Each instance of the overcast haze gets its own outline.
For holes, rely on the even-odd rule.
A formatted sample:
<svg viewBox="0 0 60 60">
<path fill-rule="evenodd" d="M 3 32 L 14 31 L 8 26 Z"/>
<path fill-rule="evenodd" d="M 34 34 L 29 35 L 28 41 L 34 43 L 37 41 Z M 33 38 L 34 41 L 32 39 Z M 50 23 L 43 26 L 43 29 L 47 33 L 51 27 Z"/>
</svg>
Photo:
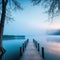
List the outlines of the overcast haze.
<svg viewBox="0 0 60 60">
<path fill-rule="evenodd" d="M 34 6 L 32 4 L 29 0 L 20 0 L 21 2 L 22 7 L 24 8 L 22 12 L 21 10 L 14 12 L 16 11 L 12 12 L 12 16 L 13 15 L 15 21 L 12 21 L 12 24 L 10 21 L 7 25 L 7 22 L 6 22 L 4 30 L 4 34 L 8 34 L 13 35 L 11 34 L 15 35 L 13 34 L 17 35 L 21 35 L 32 34 L 33 35 L 34 34 L 38 34 L 36 35 L 41 34 L 45 34 L 47 29 L 60 29 L 60 23 L 59 25 L 60 21 L 59 22 L 60 18 L 58 17 L 57 17 L 53 20 L 56 20 L 52 23 L 48 22 L 48 14 L 44 13 L 44 8 L 41 6 L 40 5 Z M 45 30 L 45 31 L 44 32 L 44 30 Z"/>
</svg>

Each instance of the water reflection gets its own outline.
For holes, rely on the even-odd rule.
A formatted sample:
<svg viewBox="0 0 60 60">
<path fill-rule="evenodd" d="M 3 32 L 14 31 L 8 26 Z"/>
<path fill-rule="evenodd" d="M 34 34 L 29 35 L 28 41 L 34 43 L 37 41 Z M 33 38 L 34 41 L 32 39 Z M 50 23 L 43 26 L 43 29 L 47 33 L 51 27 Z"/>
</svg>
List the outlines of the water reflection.
<svg viewBox="0 0 60 60">
<path fill-rule="evenodd" d="M 37 39 L 35 36 L 35 38 L 40 44 L 40 54 L 42 55 L 41 51 L 41 47 L 44 47 L 44 51 L 45 55 L 44 53 L 45 59 L 43 60 L 60 60 L 60 36 L 39 36 Z"/>
<path fill-rule="evenodd" d="M 57 55 L 59 55 L 60 53 L 59 54 L 60 50 L 60 43 L 52 42 L 47 42 L 47 47 L 46 45 L 47 50 L 51 53 L 53 53 Z"/>
<path fill-rule="evenodd" d="M 25 41 L 20 39 L 21 40 L 16 39 L 18 40 L 14 39 L 16 40 L 3 40 L 3 46 L 6 51 L 4 55 L 2 56 L 0 60 L 19 60 L 20 59 L 20 55 L 19 57 L 20 54 L 19 55 L 20 52 L 20 46 L 22 46 L 22 43 Z"/>
<path fill-rule="evenodd" d="M 60 37 L 56 36 L 51 36 L 47 38 L 46 37 L 45 49 L 45 60 L 60 60 Z"/>
<path fill-rule="evenodd" d="M 34 38 L 40 43 L 40 47 L 44 46 L 42 47 L 44 47 L 45 55 L 45 59 L 43 60 L 60 60 L 60 36 L 48 36 L 50 37 L 46 36 L 39 36 L 38 38 L 38 36 Z M 24 41 L 25 40 L 7 40 L 3 41 L 3 46 L 6 50 L 6 52 L 3 56 L 3 57 L 0 58 L 0 60 L 19 60 L 19 48 L 22 44 Z M 30 39 L 30 40 L 34 37 L 32 37 L 28 39 Z M 40 54 L 41 54 L 41 53 L 40 52 Z"/>
</svg>

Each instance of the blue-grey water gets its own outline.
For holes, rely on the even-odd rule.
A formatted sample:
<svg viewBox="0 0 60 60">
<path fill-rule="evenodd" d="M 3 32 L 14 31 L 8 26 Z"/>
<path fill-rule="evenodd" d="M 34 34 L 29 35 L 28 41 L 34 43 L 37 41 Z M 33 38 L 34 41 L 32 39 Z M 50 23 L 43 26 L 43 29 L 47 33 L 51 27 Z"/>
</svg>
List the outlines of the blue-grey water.
<svg viewBox="0 0 60 60">
<path fill-rule="evenodd" d="M 20 56 L 19 57 L 20 52 L 20 48 L 25 40 L 26 39 L 12 39 L 14 40 L 10 39 L 12 40 L 8 39 L 10 40 L 3 40 L 3 47 L 6 51 L 2 57 L 2 59 L 0 60 L 19 60 Z"/>
<path fill-rule="evenodd" d="M 51 35 L 47 36 L 36 36 L 39 38 L 33 37 L 39 42 L 40 46 L 40 54 L 42 57 L 41 48 L 42 47 L 44 47 L 44 60 L 60 60 L 60 36 L 55 36 L 57 35 L 53 36 L 55 35 Z"/>
<path fill-rule="evenodd" d="M 41 51 L 41 47 L 44 47 L 44 56 L 45 56 L 44 60 L 60 60 L 60 36 L 55 36 L 51 35 L 53 36 L 29 36 L 29 39 L 32 40 L 33 38 L 39 42 L 40 46 L 40 55 L 42 55 Z M 24 41 L 25 40 L 27 39 L 22 39 L 18 40 L 20 39 L 16 39 L 14 40 L 3 40 L 3 47 L 4 47 L 6 51 L 4 55 L 2 56 L 2 60 L 19 60 L 19 55 L 20 51 L 19 53 L 19 47 L 23 45 L 22 44 Z"/>
</svg>

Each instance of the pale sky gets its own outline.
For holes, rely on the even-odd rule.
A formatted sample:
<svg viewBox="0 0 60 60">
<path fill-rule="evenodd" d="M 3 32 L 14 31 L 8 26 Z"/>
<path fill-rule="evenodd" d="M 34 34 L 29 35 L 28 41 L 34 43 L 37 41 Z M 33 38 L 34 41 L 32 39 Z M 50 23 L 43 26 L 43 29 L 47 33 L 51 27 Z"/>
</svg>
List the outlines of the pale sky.
<svg viewBox="0 0 60 60">
<path fill-rule="evenodd" d="M 25 35 L 25 34 L 43 34 L 46 33 L 46 31 L 47 29 L 60 29 L 60 21 L 59 22 L 60 18 L 59 17 L 54 18 L 55 21 L 54 21 L 51 23 L 51 22 L 48 22 L 49 20 L 48 20 L 48 14 L 47 13 L 44 13 L 44 10 L 42 6 L 38 5 L 37 6 L 33 6 L 32 3 L 29 0 L 20 0 L 21 1 L 22 7 L 24 8 L 23 11 L 19 10 L 19 11 L 14 11 L 14 12 L 12 12 L 12 15 L 13 15 L 15 21 L 12 21 L 12 23 L 10 22 L 7 24 L 7 21 L 5 25 L 5 28 L 4 28 L 4 34 L 13 34 L 14 35 L 15 34 L 15 35 L 23 35 L 24 34 Z M 45 31 L 44 30 L 45 30 Z M 41 31 L 42 31 L 42 32 Z M 40 33 L 41 32 L 41 33 Z"/>
</svg>

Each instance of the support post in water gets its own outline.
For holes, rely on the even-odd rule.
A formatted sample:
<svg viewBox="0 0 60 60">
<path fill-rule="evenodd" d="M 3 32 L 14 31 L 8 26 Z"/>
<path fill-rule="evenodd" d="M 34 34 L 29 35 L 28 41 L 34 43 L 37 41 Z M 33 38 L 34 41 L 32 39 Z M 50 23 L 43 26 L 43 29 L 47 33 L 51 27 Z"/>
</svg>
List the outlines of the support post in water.
<svg viewBox="0 0 60 60">
<path fill-rule="evenodd" d="M 24 44 L 23 42 L 23 53 L 25 49 Z"/>
<path fill-rule="evenodd" d="M 23 53 L 22 49 L 23 50 L 21 46 L 20 49 L 20 57 L 21 57 Z"/>
<path fill-rule="evenodd" d="M 38 51 L 40 51 L 40 46 L 38 42 Z"/>
<path fill-rule="evenodd" d="M 44 60 L 44 48 L 42 46 L 42 56 Z"/>
<path fill-rule="evenodd" d="M 26 40 L 25 42 L 25 49 L 26 47 Z"/>
</svg>

